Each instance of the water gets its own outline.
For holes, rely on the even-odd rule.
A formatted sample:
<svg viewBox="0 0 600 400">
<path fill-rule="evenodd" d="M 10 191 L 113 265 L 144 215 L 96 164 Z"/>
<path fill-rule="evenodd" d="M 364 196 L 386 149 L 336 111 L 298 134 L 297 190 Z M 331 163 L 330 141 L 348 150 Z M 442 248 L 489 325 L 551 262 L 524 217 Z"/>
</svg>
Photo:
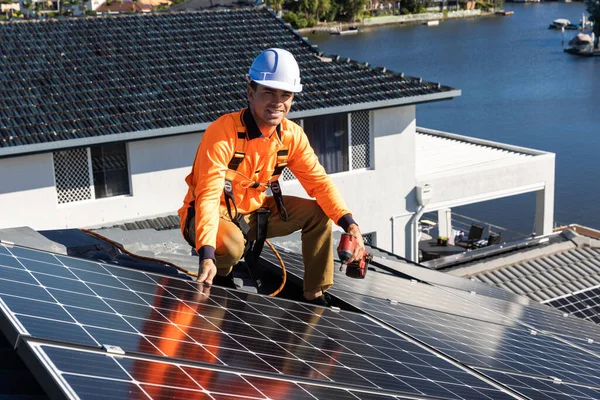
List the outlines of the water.
<svg viewBox="0 0 600 400">
<path fill-rule="evenodd" d="M 418 77 L 462 90 L 462 95 L 454 100 L 417 106 L 417 122 L 420 126 L 552 152 L 556 154 L 555 219 L 557 224 L 578 223 L 600 229 L 600 213 L 596 204 L 600 196 L 600 179 L 596 178 L 600 165 L 597 154 L 600 149 L 600 57 L 586 58 L 572 56 L 562 51 L 561 31 L 546 29 L 555 18 L 568 18 L 573 23 L 579 22 L 586 7 L 581 3 L 510 4 L 504 10 L 515 10 L 515 15 L 505 17 L 499 16 L 442 22 L 437 28 L 418 25 L 371 28 L 358 35 L 338 36 L 323 34 L 309 35 L 309 40 L 327 54 L 335 54 Z M 532 233 L 535 205 L 535 194 L 527 194 L 453 209 L 458 213 L 524 233 Z M 565 45 L 578 32 L 565 30 Z"/>
</svg>

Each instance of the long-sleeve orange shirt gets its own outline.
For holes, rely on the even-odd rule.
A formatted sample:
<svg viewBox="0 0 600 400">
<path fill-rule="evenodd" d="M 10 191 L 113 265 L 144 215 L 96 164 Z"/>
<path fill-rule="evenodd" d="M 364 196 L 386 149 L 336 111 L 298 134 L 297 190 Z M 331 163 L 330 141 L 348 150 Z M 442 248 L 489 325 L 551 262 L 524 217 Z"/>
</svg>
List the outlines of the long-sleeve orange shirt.
<svg viewBox="0 0 600 400">
<path fill-rule="evenodd" d="M 184 230 L 189 208 L 192 203 L 195 209 L 196 248 L 201 256 L 207 253 L 203 248 L 207 246 L 211 248 L 208 254 L 213 253 L 216 245 L 217 230 L 220 216 L 228 218 L 223 191 L 226 171 L 235 151 L 237 138 L 238 126 L 244 126 L 246 131 L 245 157 L 237 169 L 236 177 L 233 181 L 233 192 L 238 211 L 242 214 L 248 214 L 260 208 L 264 204 L 266 187 L 272 176 L 277 163 L 277 151 L 288 148 L 288 167 L 299 181 L 309 196 L 314 198 L 329 218 L 346 229 L 349 224 L 354 222 L 347 207 L 338 190 L 318 160 L 302 128 L 288 119 L 284 119 L 278 128 L 279 134 L 275 132 L 269 137 L 262 136 L 250 111 L 244 109 L 239 112 L 224 115 L 208 126 L 200 143 L 191 172 L 186 178 L 189 189 L 179 212 L 182 230 Z M 250 187 L 255 181 L 262 184 L 256 188 Z"/>
</svg>

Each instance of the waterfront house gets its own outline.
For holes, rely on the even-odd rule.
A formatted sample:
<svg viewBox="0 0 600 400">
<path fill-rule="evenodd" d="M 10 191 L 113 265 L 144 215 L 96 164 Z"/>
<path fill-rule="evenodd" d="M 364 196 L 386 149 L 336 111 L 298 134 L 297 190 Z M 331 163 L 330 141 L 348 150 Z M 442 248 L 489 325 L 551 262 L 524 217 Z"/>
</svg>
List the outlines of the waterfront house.
<svg viewBox="0 0 600 400">
<path fill-rule="evenodd" d="M 380 247 L 417 259 L 418 220 L 424 212 L 439 211 L 441 233 L 450 231 L 449 209 L 457 206 L 530 192 L 537 192 L 535 225 L 537 234 L 550 234 L 553 222 L 554 154 L 416 127 L 416 106 L 425 102 L 450 100 L 461 92 L 451 87 L 321 52 L 265 8 L 236 10 L 21 22 L 0 24 L 3 70 L 0 98 L 0 206 L 3 211 L 0 228 L 19 226 L 46 229 L 98 226 L 176 212 L 186 191 L 184 179 L 189 172 L 203 130 L 220 115 L 244 107 L 245 74 L 254 56 L 267 47 L 283 47 L 295 54 L 301 67 L 304 92 L 297 96 L 289 117 L 304 127 L 320 159 L 346 199 L 362 229 Z M 307 196 L 304 190 L 288 171 L 283 176 L 284 194 Z"/>
</svg>

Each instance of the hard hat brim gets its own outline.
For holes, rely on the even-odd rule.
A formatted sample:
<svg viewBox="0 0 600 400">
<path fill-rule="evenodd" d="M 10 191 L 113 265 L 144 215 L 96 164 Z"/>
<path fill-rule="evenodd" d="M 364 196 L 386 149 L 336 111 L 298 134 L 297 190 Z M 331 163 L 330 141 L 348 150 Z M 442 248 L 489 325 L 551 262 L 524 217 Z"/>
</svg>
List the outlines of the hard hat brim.
<svg viewBox="0 0 600 400">
<path fill-rule="evenodd" d="M 298 93 L 302 91 L 302 84 L 294 85 L 278 81 L 266 80 L 262 80 L 258 81 L 256 80 L 252 80 L 259 85 L 274 89 L 277 89 L 294 93 Z"/>
</svg>

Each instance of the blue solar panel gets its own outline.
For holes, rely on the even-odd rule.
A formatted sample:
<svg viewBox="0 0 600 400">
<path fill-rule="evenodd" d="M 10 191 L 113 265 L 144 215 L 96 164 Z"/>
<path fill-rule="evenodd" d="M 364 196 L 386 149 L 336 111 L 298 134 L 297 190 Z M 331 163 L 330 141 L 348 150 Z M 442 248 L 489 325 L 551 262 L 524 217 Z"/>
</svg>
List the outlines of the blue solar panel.
<svg viewBox="0 0 600 400">
<path fill-rule="evenodd" d="M 424 285 L 381 273 L 368 273 L 365 280 L 352 280 L 340 274 L 336 274 L 336 281 L 330 293 L 401 332 L 490 377 L 487 371 L 496 371 L 502 376 L 528 375 L 532 377 L 532 383 L 552 375 L 565 384 L 553 390 L 560 393 L 561 398 L 579 398 L 571 392 L 571 387 L 590 386 L 592 393 L 600 389 L 600 378 L 597 374 L 600 364 L 599 353 L 576 347 L 582 343 L 543 333 L 545 327 L 551 332 L 575 334 L 576 327 L 571 327 L 559 313 L 538 303 L 526 302 L 519 298 L 518 303 L 447 287 Z M 298 255 L 282 252 L 284 259 L 294 274 L 301 271 L 302 265 Z M 512 380 L 506 380 L 507 386 L 516 391 L 526 390 L 521 386 L 512 388 Z M 595 326 L 581 322 L 588 328 Z M 265 255 L 265 260 L 270 260 L 270 255 Z"/>
<path fill-rule="evenodd" d="M 545 303 L 565 313 L 596 323 L 600 323 L 600 288 L 596 287 L 592 287 L 585 290 L 580 291 L 555 299 L 550 300 Z"/>
<path fill-rule="evenodd" d="M 450 399 L 494 399 L 511 398 L 499 389 L 426 349 L 401 337 L 397 333 L 362 315 L 328 309 L 276 298 L 269 298 L 217 287 L 210 288 L 187 281 L 29 250 L 11 247 L 18 265 L 0 265 L 0 305 L 6 321 L 0 326 L 5 335 L 17 345 L 18 336 L 64 343 L 95 351 L 108 346 L 118 346 L 128 355 L 155 359 L 162 363 L 192 364 L 200 368 L 295 381 L 300 380 L 319 387 L 320 392 L 327 393 L 324 384 L 383 395 L 435 396 Z M 69 377 L 75 386 L 85 390 L 95 386 L 79 377 Z M 131 382 L 118 382 L 122 390 L 132 389 Z M 97 382 L 97 376 L 90 380 Z"/>
<path fill-rule="evenodd" d="M 56 397 L 91 399 L 172 399 L 176 398 L 213 400 L 256 399 L 266 400 L 273 399 L 324 399 L 365 399 L 406 399 L 407 397 L 381 394 L 332 386 L 326 383 L 295 381 L 287 380 L 277 376 L 257 376 L 251 373 L 235 372 L 164 360 L 135 356 L 110 354 L 97 350 L 25 340 L 19 351 L 26 358 L 30 355 L 35 356 L 37 361 L 31 361 L 38 373 L 50 374 L 55 378 L 49 391 Z"/>
</svg>

